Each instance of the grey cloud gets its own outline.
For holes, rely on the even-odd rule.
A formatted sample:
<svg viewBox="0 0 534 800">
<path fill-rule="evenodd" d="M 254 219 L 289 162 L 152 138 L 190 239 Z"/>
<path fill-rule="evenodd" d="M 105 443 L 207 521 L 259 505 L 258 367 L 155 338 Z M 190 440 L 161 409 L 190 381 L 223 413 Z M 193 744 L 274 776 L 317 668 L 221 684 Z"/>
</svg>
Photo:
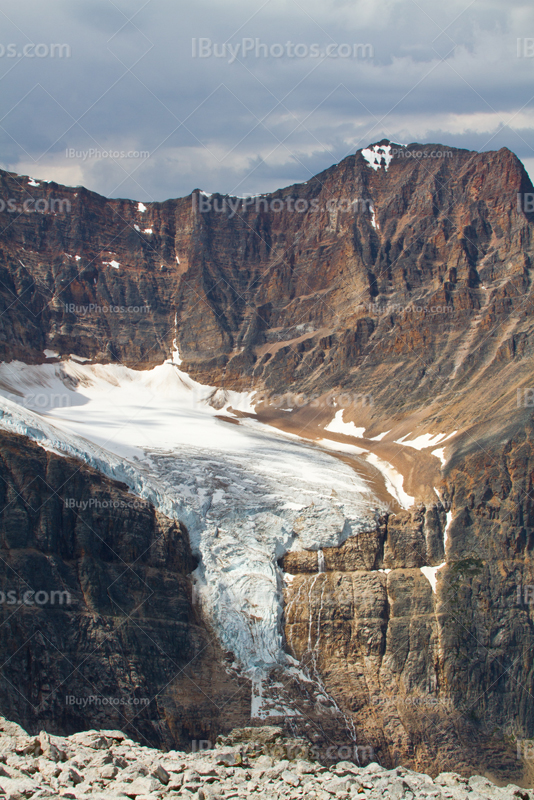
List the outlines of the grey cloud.
<svg viewBox="0 0 534 800">
<path fill-rule="evenodd" d="M 80 183 L 104 194 L 150 200 L 187 194 L 196 186 L 219 192 L 257 193 L 305 179 L 372 141 L 386 137 L 403 141 L 433 141 L 475 149 L 509 147 L 526 160 L 534 155 L 534 122 L 513 115 L 531 100 L 534 58 L 517 57 L 517 37 L 534 37 L 534 11 L 523 2 L 477 0 L 436 4 L 431 0 L 378 2 L 267 2 L 202 2 L 194 6 L 172 0 L 153 0 L 148 3 L 50 0 L 46 5 L 30 0 L 6 10 L 1 43 L 66 42 L 71 48 L 71 58 L 0 58 L 3 115 L 0 119 L 1 165 L 46 179 Z M 261 43 L 371 43 L 374 58 L 255 58 L 252 53 L 228 63 L 228 58 L 193 58 L 191 40 L 205 37 L 221 45 L 259 39 Z M 68 148 L 76 150 L 150 151 L 149 159 L 67 159 Z"/>
</svg>

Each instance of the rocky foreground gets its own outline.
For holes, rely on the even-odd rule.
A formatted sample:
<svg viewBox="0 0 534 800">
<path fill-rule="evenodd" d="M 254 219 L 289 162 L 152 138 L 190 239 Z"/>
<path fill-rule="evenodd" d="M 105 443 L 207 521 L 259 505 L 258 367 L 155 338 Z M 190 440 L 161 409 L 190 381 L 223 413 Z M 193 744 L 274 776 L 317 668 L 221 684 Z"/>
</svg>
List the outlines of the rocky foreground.
<svg viewBox="0 0 534 800">
<path fill-rule="evenodd" d="M 505 799 L 534 800 L 534 790 L 526 790 L 510 784 L 502 789 L 480 775 L 466 778 L 452 772 L 442 773 L 435 778 L 400 767 L 388 771 L 373 761 L 363 768 L 349 761 L 338 762 L 329 768 L 310 759 L 310 746 L 302 740 L 284 738 L 280 728 L 269 727 L 234 730 L 228 737 L 219 739 L 215 748 L 191 753 L 176 751 L 164 752 L 143 746 L 129 739 L 120 731 L 86 731 L 66 737 L 52 736 L 43 731 L 37 736 L 30 736 L 19 726 L 0 717 L 0 796 L 8 800 L 37 800 L 62 797 L 71 800 L 117 798 L 128 800 L 158 800 L 176 797 L 203 800 L 240 797 L 329 799 L 350 797 L 399 800 L 403 798 Z"/>
</svg>

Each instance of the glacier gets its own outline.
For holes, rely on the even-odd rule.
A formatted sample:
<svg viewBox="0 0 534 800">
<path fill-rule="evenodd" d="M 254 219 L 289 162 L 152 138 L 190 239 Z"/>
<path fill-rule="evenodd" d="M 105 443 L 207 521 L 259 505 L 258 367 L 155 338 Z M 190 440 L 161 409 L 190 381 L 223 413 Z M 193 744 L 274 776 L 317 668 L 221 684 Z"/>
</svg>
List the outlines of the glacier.
<svg viewBox="0 0 534 800">
<path fill-rule="evenodd" d="M 282 628 L 282 588 L 284 576 L 277 562 L 288 550 L 316 549 L 335 545 L 374 526 L 383 508 L 361 476 L 320 442 L 312 442 L 259 422 L 254 415 L 254 393 L 229 391 L 196 383 L 171 360 L 148 371 L 133 370 L 120 365 L 89 364 L 72 359 L 32 366 L 20 362 L 0 363 L 0 428 L 30 437 L 45 449 L 78 458 L 111 478 L 123 481 L 135 495 L 151 501 L 159 511 L 185 524 L 199 565 L 195 571 L 193 597 L 211 623 L 223 646 L 234 654 L 237 662 L 261 687 L 261 674 L 275 666 L 295 667 L 295 661 L 285 653 Z"/>
</svg>

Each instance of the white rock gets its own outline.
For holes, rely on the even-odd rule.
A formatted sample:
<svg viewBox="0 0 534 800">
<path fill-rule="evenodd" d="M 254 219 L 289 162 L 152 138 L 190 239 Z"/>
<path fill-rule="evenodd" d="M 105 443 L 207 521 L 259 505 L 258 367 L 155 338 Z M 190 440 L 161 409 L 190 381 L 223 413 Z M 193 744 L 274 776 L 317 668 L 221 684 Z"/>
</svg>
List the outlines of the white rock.
<svg viewBox="0 0 534 800">
<path fill-rule="evenodd" d="M 293 772 L 286 770 L 281 774 L 282 781 L 283 780 L 288 784 L 294 787 L 300 786 L 300 778 Z"/>
<path fill-rule="evenodd" d="M 64 785 L 70 783 L 76 785 L 82 782 L 83 778 L 77 770 L 71 767 L 67 767 L 60 772 L 59 779 L 60 784 Z"/>
<path fill-rule="evenodd" d="M 137 778 L 130 786 L 127 793 L 134 796 L 145 794 L 149 794 L 153 792 L 156 792 L 161 789 L 161 783 L 157 780 L 151 777 L 144 777 L 140 778 Z"/>
<path fill-rule="evenodd" d="M 61 760 L 66 760 L 65 756 L 51 740 L 50 735 L 45 731 L 41 731 L 39 736 L 40 748 L 44 757 L 52 761 L 57 762 Z"/>
</svg>

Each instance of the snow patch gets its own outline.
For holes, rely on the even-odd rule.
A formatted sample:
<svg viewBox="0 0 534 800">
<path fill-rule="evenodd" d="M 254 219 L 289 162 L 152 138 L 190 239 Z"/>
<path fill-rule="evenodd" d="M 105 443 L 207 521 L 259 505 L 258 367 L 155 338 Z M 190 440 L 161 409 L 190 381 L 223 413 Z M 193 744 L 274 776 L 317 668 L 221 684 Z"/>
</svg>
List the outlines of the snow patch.
<svg viewBox="0 0 534 800">
<path fill-rule="evenodd" d="M 445 452 L 445 448 L 438 448 L 440 449 L 432 450 L 431 454 L 439 458 L 443 467 L 446 463 L 447 459 L 446 459 L 444 454 Z"/>
<path fill-rule="evenodd" d="M 453 518 L 452 511 L 450 511 L 446 513 L 446 525 L 444 531 L 444 552 L 446 552 L 447 545 L 448 539 L 448 532 Z"/>
<path fill-rule="evenodd" d="M 362 438 L 365 431 L 365 427 L 356 427 L 354 422 L 343 422 L 343 416 L 344 410 L 342 409 L 337 411 L 334 418 L 324 429 L 326 431 Z"/>
<path fill-rule="evenodd" d="M 144 235 L 145 234 L 153 234 L 153 229 L 151 228 L 147 228 L 143 230 Z"/>
<path fill-rule="evenodd" d="M 327 449 L 328 449 L 351 454 L 359 455 L 368 453 L 368 450 L 357 446 L 328 439 L 322 439 L 318 440 L 318 444 Z"/>
<path fill-rule="evenodd" d="M 375 145 L 370 148 L 362 149 L 361 154 L 371 167 L 376 171 L 384 166 L 386 173 L 393 156 L 391 153 L 391 145 Z"/>
<path fill-rule="evenodd" d="M 177 313 L 175 313 L 174 326 L 175 326 L 173 343 L 172 345 L 173 349 L 172 354 L 171 363 L 180 366 L 182 362 L 179 351 L 178 344 L 177 319 Z"/>
<path fill-rule="evenodd" d="M 410 508 L 415 503 L 415 498 L 409 495 L 404 491 L 403 486 L 404 478 L 390 463 L 380 458 L 374 453 L 367 454 L 367 461 L 377 468 L 383 474 L 388 492 L 395 497 L 401 506 L 406 509 Z"/>
<path fill-rule="evenodd" d="M 266 719 L 270 717 L 278 717 L 301 716 L 302 714 L 298 709 L 289 707 L 285 704 L 278 703 L 272 698 L 264 696 L 263 687 L 263 677 L 261 671 L 253 677 L 251 689 L 251 719 Z"/>
<path fill-rule="evenodd" d="M 147 207 L 141 202 L 139 202 L 137 207 L 139 212 L 143 213 L 147 211 Z"/>
<path fill-rule="evenodd" d="M 108 262 L 104 261 L 101 263 L 104 265 L 108 265 L 115 269 L 119 269 L 120 265 L 120 263 L 115 260 L 112 260 Z"/>
<path fill-rule="evenodd" d="M 430 447 L 435 445 L 448 436 L 447 434 L 437 434 L 425 433 L 410 441 L 405 441 L 409 434 L 394 442 L 420 450 Z"/>
<path fill-rule="evenodd" d="M 432 567 L 420 567 L 420 572 L 426 577 L 430 584 L 432 589 L 432 593 L 436 593 L 437 583 L 437 572 L 445 566 L 447 562 L 444 562 L 438 566 Z"/>
<path fill-rule="evenodd" d="M 30 178 L 29 182 L 28 180 L 28 185 L 35 187 L 36 187 L 40 186 L 40 183 L 36 181 L 32 178 Z"/>
<path fill-rule="evenodd" d="M 389 430 L 384 432 L 374 437 L 371 437 L 370 441 L 380 441 L 389 433 L 391 429 Z"/>
<path fill-rule="evenodd" d="M 59 353 L 53 350 L 47 349 L 46 348 L 43 352 L 46 358 L 59 358 Z"/>
<path fill-rule="evenodd" d="M 458 431 L 456 430 L 448 434 L 436 434 L 426 433 L 421 435 L 410 441 L 406 441 L 407 437 L 412 436 L 411 432 L 407 434 L 395 441 L 395 443 L 402 444 L 413 448 L 419 450 L 434 446 L 445 441 L 455 435 Z"/>
</svg>

